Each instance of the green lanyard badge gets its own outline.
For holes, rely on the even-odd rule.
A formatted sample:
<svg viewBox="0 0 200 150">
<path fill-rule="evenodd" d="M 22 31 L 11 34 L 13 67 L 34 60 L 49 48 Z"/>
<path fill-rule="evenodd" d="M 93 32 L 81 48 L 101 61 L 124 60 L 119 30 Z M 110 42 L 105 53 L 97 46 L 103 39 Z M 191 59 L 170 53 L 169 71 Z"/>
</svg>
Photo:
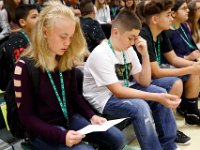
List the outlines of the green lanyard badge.
<svg viewBox="0 0 200 150">
<path fill-rule="evenodd" d="M 68 120 L 68 116 L 66 103 L 66 99 L 65 90 L 63 77 L 62 72 L 59 72 L 60 81 L 61 85 L 62 97 L 62 101 L 60 95 L 59 96 L 58 91 L 52 77 L 51 73 L 48 71 L 47 72 L 48 76 L 50 80 L 50 82 L 53 88 L 55 94 L 60 105 L 60 106 L 65 118 Z"/>
<path fill-rule="evenodd" d="M 126 61 L 126 58 L 124 50 L 123 53 L 123 57 L 125 69 L 125 75 L 126 77 L 124 81 L 124 84 L 127 88 L 129 85 L 129 80 L 128 69 L 128 65 Z M 116 54 L 114 50 L 110 41 L 110 38 L 108 41 L 108 44 L 116 58 L 117 58 Z"/>
</svg>

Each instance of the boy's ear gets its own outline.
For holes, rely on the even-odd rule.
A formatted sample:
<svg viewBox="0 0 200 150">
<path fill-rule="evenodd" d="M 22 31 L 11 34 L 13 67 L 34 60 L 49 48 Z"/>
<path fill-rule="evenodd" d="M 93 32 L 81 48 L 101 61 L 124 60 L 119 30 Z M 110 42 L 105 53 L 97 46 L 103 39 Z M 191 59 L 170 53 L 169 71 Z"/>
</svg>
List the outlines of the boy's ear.
<svg viewBox="0 0 200 150">
<path fill-rule="evenodd" d="M 112 30 L 112 34 L 117 35 L 119 31 L 119 29 L 117 28 L 113 28 Z"/>
<path fill-rule="evenodd" d="M 26 21 L 24 19 L 20 19 L 19 22 L 20 26 L 22 27 L 26 26 Z"/>
<path fill-rule="evenodd" d="M 171 15 L 174 19 L 176 15 L 176 12 L 175 11 L 171 11 Z"/>
<path fill-rule="evenodd" d="M 153 23 L 153 24 L 157 24 L 158 20 L 158 18 L 155 14 L 154 17 L 153 15 L 151 19 Z"/>
</svg>

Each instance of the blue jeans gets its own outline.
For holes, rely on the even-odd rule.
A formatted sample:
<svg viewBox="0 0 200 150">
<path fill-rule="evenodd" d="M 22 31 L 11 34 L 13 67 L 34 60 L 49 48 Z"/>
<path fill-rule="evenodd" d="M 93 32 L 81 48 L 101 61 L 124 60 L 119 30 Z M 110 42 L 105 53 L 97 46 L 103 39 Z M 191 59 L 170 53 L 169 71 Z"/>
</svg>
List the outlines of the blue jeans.
<svg viewBox="0 0 200 150">
<path fill-rule="evenodd" d="M 160 104 L 156 102 L 150 101 L 146 101 L 142 99 L 120 99 L 113 96 L 108 100 L 108 101 L 104 109 L 103 113 L 106 114 L 113 116 L 117 118 L 130 117 L 137 137 L 138 141 L 140 144 L 142 150 L 175 150 L 176 148 L 175 140 L 176 136 L 176 130 L 177 130 L 174 116 L 171 109 L 167 108 Z M 157 93 L 166 93 L 166 90 L 162 88 L 158 87 L 154 85 L 150 85 L 149 87 L 142 87 L 136 84 L 130 87 L 132 88 L 148 92 Z M 156 130 L 155 131 L 154 124 L 155 123 Z M 153 115 L 153 120 L 152 118 Z"/>
<path fill-rule="evenodd" d="M 163 88 L 167 90 L 167 92 L 169 92 L 173 85 L 177 80 L 180 80 L 180 78 L 176 77 L 163 77 L 161 78 L 153 79 L 151 83 L 152 84 Z"/>
<path fill-rule="evenodd" d="M 118 129 L 116 127 L 112 127 L 105 132 L 94 132 L 86 135 L 86 136 L 83 140 L 91 143 L 97 145 L 98 149 L 101 150 L 121 150 L 125 145 L 124 136 L 122 132 Z M 85 144 L 87 143 L 82 142 L 70 148 L 65 145 L 61 144 L 55 143 L 45 140 L 39 136 L 39 137 L 36 138 L 30 141 L 33 146 L 37 149 L 42 150 L 94 150 L 94 149 L 91 145 Z M 91 123 L 82 116 L 78 114 L 75 114 L 70 120 L 69 130 L 78 130 L 90 124 Z"/>
</svg>

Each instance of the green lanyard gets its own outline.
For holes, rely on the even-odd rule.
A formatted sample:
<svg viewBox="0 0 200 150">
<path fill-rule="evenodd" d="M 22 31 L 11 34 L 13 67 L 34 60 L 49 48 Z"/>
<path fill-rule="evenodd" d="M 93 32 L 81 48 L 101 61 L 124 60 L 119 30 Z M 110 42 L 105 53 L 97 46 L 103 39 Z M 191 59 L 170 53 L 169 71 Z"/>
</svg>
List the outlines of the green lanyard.
<svg viewBox="0 0 200 150">
<path fill-rule="evenodd" d="M 154 43 L 154 48 L 156 56 L 156 59 L 160 67 L 161 63 L 161 58 L 160 45 L 160 39 L 158 36 L 157 41 L 157 49 L 155 44 Z"/>
<path fill-rule="evenodd" d="M 124 80 L 124 84 L 127 88 L 129 85 L 129 79 L 128 70 L 128 66 L 126 62 L 126 57 L 124 51 L 123 52 L 123 58 L 124 62 L 125 70 L 126 79 Z M 118 59 L 114 50 L 110 41 L 110 38 L 108 41 L 108 44 L 114 54 L 116 58 L 117 59 Z"/>
<path fill-rule="evenodd" d="M 58 91 L 52 77 L 51 73 L 48 71 L 47 72 L 48 76 L 50 80 L 52 86 L 55 94 L 59 103 L 65 118 L 68 119 L 67 109 L 66 104 L 66 97 L 65 93 L 64 82 L 62 72 L 59 72 L 59 74 L 61 86 L 62 95 L 63 101 L 61 99 L 58 93 Z"/>
<path fill-rule="evenodd" d="M 189 38 L 188 37 L 181 25 L 180 25 L 180 28 L 184 35 L 184 36 L 180 33 L 180 31 L 179 31 L 179 34 L 183 40 L 186 43 L 190 49 L 196 49 L 196 47 L 193 46 L 190 42 Z M 185 37 L 184 36 L 185 36 Z"/>
<path fill-rule="evenodd" d="M 29 44 L 30 44 L 30 40 L 26 33 L 25 34 L 24 30 L 21 29 L 20 31 L 25 37 Z"/>
</svg>

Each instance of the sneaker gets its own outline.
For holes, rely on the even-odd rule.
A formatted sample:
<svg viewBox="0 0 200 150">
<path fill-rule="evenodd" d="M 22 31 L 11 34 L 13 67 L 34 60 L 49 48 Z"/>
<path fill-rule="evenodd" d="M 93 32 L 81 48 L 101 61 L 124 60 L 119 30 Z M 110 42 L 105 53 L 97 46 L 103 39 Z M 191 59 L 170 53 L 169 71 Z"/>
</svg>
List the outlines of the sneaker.
<svg viewBox="0 0 200 150">
<path fill-rule="evenodd" d="M 191 142 L 191 138 L 186 135 L 182 132 L 178 130 L 177 131 L 177 135 L 175 141 L 177 144 L 186 145 L 190 144 Z"/>
<path fill-rule="evenodd" d="M 177 113 L 183 117 L 184 117 L 186 113 L 186 109 L 181 108 L 183 107 L 178 106 L 176 110 L 177 110 Z"/>
<path fill-rule="evenodd" d="M 200 114 L 199 113 L 197 114 L 187 114 L 189 113 L 185 114 L 185 121 L 187 124 L 194 125 L 200 125 Z"/>
</svg>

